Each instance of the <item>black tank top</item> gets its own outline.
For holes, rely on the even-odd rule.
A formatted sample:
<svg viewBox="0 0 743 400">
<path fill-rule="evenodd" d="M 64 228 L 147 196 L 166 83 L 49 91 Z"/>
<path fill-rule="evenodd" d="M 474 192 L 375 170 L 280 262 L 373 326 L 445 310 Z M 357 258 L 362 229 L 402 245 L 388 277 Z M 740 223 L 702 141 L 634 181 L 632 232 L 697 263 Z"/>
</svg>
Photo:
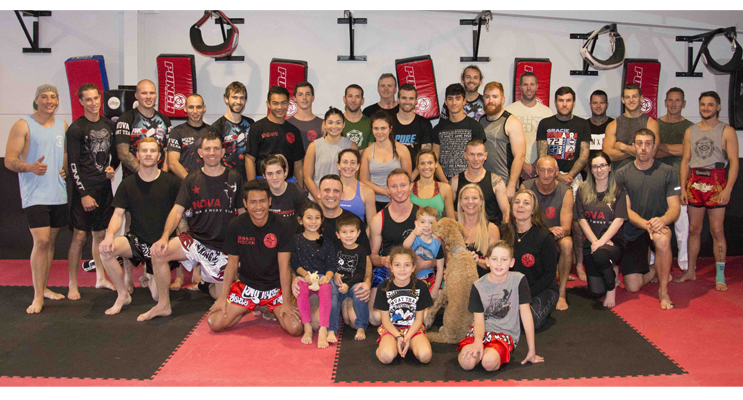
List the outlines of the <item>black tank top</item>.
<svg viewBox="0 0 743 400">
<path fill-rule="evenodd" d="M 481 189 L 483 193 L 486 213 L 488 220 L 497 226 L 502 222 L 502 214 L 495 193 L 493 192 L 491 172 L 486 171 L 485 175 L 482 180 L 476 183 Z M 465 176 L 465 172 L 459 173 L 457 192 L 454 197 L 454 206 L 456 211 L 458 201 L 459 193 L 464 186 L 471 183 Z"/>
<path fill-rule="evenodd" d="M 398 246 L 402 246 L 404 241 L 407 237 L 415 228 L 416 214 L 420 206 L 413 204 L 413 207 L 408 217 L 405 221 L 398 223 L 393 220 L 389 212 L 389 205 L 384 207 L 382 213 L 382 225 L 381 234 L 382 240 L 381 247 L 378 254 L 383 257 L 389 255 L 393 247 Z"/>
</svg>

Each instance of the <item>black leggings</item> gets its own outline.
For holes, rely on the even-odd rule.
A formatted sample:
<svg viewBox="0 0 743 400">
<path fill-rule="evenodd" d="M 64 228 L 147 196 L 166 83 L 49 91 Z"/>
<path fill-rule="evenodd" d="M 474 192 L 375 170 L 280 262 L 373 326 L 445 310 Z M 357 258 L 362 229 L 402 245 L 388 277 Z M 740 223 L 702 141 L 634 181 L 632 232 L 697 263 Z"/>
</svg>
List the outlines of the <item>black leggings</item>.
<svg viewBox="0 0 743 400">
<path fill-rule="evenodd" d="M 616 274 L 612 266 L 620 263 L 624 252 L 624 247 L 616 242 L 614 246 L 604 245 L 591 254 L 590 248 L 584 248 L 583 253 L 586 272 L 588 279 L 588 287 L 591 295 L 597 298 L 603 296 L 606 292 L 615 289 Z"/>
<path fill-rule="evenodd" d="M 548 316 L 555 310 L 559 295 L 557 283 L 553 283 L 550 287 L 535 295 L 532 294 L 531 309 L 534 321 L 534 330 L 538 329 L 543 326 Z"/>
</svg>

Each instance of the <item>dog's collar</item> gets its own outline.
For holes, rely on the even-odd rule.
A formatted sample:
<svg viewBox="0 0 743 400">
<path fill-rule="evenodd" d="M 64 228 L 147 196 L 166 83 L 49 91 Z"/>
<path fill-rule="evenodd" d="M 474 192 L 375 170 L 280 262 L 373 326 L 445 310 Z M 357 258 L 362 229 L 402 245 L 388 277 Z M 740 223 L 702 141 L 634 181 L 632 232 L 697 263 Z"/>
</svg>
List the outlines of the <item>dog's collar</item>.
<svg viewBox="0 0 743 400">
<path fill-rule="evenodd" d="M 460 246 L 455 249 L 451 251 L 451 253 L 452 255 L 456 253 L 461 250 L 464 250 L 465 248 L 464 246 Z"/>
</svg>

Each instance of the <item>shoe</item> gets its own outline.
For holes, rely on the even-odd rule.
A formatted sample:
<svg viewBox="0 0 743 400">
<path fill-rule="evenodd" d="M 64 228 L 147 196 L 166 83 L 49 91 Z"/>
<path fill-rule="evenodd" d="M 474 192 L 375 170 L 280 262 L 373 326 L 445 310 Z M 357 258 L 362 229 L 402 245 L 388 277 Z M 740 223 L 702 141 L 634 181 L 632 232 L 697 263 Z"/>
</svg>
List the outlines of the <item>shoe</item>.
<svg viewBox="0 0 743 400">
<path fill-rule="evenodd" d="M 90 260 L 82 262 L 82 269 L 87 272 L 95 271 L 95 269 L 96 269 L 94 260 Z"/>
</svg>

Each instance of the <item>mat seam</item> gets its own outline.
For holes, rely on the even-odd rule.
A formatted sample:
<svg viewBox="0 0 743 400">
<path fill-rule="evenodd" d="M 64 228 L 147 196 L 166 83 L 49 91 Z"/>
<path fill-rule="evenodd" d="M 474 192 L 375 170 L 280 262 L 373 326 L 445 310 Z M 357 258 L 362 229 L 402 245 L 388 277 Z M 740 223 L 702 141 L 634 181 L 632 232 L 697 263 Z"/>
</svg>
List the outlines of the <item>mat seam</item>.
<svg viewBox="0 0 743 400">
<path fill-rule="evenodd" d="M 193 333 L 209 314 L 208 310 L 202 317 L 194 326 L 190 331 L 175 348 L 171 353 L 150 378 L 150 380 L 154 380 L 154 379 L 162 369 L 170 360 L 177 351 L 182 347 L 185 342 Z"/>
</svg>

